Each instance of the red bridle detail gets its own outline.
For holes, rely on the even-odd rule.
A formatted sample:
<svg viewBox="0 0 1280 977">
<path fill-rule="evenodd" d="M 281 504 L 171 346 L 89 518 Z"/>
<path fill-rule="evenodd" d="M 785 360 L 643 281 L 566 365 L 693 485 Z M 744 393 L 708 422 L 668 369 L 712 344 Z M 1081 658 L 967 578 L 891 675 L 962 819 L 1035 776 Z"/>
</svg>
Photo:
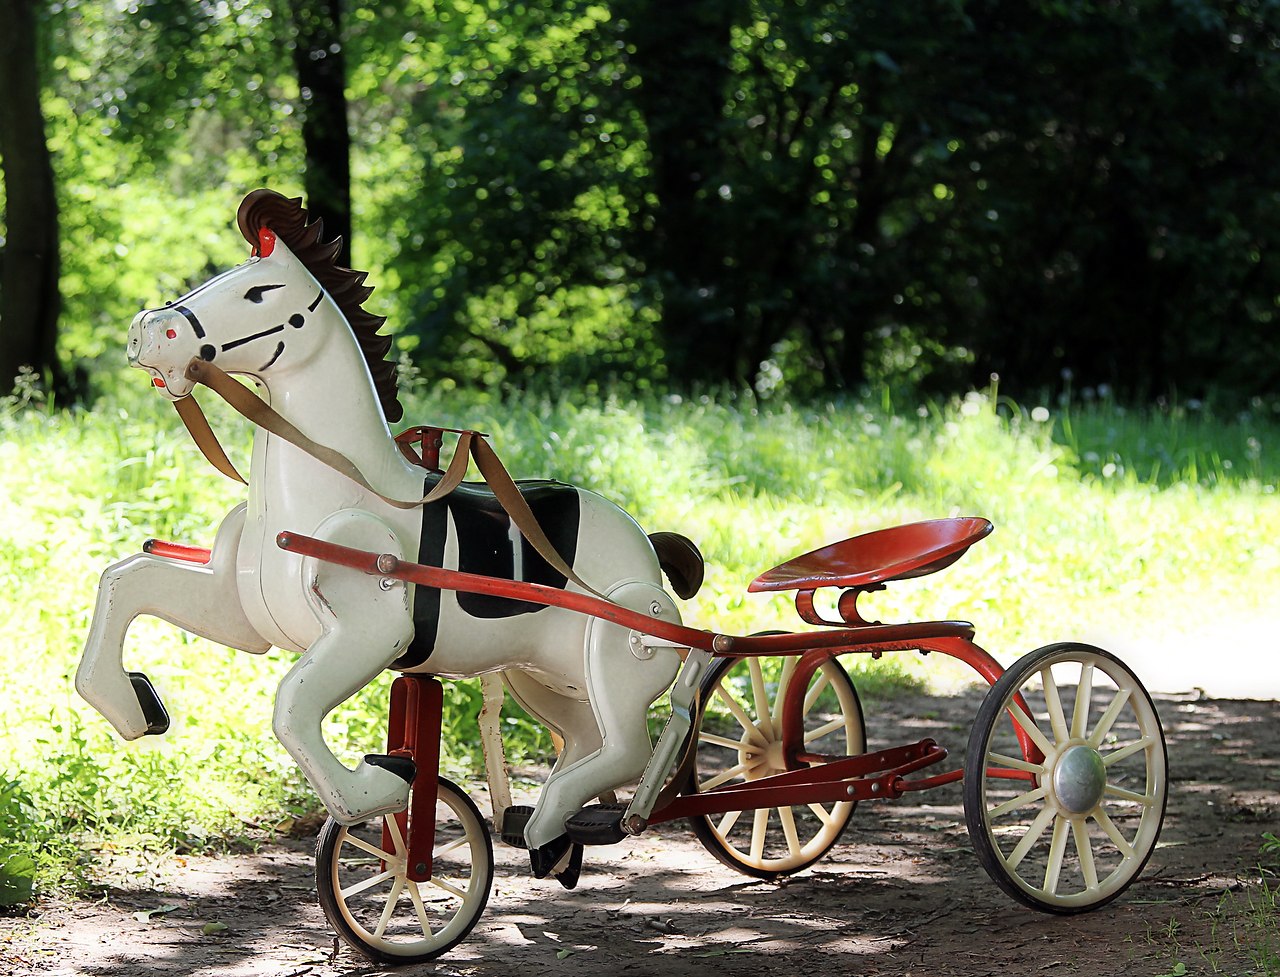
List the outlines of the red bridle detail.
<svg viewBox="0 0 1280 977">
<path fill-rule="evenodd" d="M 259 230 L 259 243 L 251 252 L 253 256 L 264 257 L 269 257 L 274 248 L 276 241 L 276 235 L 268 228 L 264 227 Z"/>
</svg>

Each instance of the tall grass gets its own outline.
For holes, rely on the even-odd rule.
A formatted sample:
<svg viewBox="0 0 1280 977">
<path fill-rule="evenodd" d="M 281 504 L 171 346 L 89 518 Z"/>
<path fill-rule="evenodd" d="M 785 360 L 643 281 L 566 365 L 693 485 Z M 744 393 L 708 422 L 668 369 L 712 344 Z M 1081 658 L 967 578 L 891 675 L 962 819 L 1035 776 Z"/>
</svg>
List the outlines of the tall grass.
<svg viewBox="0 0 1280 977">
<path fill-rule="evenodd" d="M 1105 403 L 1074 410 L 1022 409 L 980 392 L 941 405 L 849 400 L 805 406 L 762 403 L 749 396 L 523 399 L 419 393 L 408 397 L 407 419 L 486 430 L 517 476 L 552 475 L 613 497 L 650 530 L 679 530 L 697 541 L 708 559 L 707 585 L 682 611 L 689 622 L 735 633 L 788 626 L 795 613 L 785 599 L 747 596 L 745 586 L 755 574 L 801 551 L 860 532 L 914 519 L 960 514 L 985 514 L 999 529 L 946 573 L 898 585 L 866 601 L 868 613 L 886 620 L 959 617 L 979 624 L 979 640 L 1005 661 L 1050 639 L 1078 634 L 1084 621 L 1155 622 L 1181 620 L 1196 605 L 1256 613 L 1280 583 L 1280 503 L 1275 494 L 1280 425 L 1267 411 L 1243 417 L 1124 411 Z M 270 733 L 271 695 L 289 660 L 279 652 L 257 657 L 232 653 L 147 618 L 134 624 L 125 661 L 152 676 L 175 717 L 170 734 L 122 744 L 100 717 L 75 697 L 72 682 L 102 568 L 134 552 L 148 535 L 204 543 L 243 490 L 209 470 L 160 399 L 122 389 L 86 412 L 9 399 L 0 408 L 0 612 L 0 656 L 7 691 L 0 728 L 0 869 L 14 852 L 34 856 L 48 885 L 106 845 L 201 846 L 315 810 L 313 795 Z M 379 747 L 386 680 L 337 711 L 328 724 L 329 739 L 351 758 Z M 454 683 L 446 715 L 447 763 L 463 774 L 477 768 L 475 683 Z M 513 711 L 506 721 L 516 753 L 534 757 L 550 750 L 547 737 Z M 242 471 L 248 465 L 249 433 L 238 420 L 206 404 Z M 908 672 L 946 686 L 957 675 L 908 661 Z"/>
</svg>

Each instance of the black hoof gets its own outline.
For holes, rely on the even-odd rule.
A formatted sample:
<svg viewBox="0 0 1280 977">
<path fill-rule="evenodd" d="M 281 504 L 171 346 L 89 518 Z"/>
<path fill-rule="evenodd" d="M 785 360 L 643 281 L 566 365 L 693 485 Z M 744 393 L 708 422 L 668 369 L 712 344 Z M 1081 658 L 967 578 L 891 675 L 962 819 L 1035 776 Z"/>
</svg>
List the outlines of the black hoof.
<svg viewBox="0 0 1280 977">
<path fill-rule="evenodd" d="M 364 759 L 369 765 L 386 769 L 399 777 L 407 783 L 412 784 L 416 773 L 416 767 L 412 759 L 405 757 L 377 754 L 366 754 Z"/>
<path fill-rule="evenodd" d="M 129 672 L 128 676 L 145 718 L 148 724 L 145 734 L 156 735 L 165 733 L 170 728 L 170 719 L 154 688 L 146 675 L 140 672 Z"/>
<path fill-rule="evenodd" d="M 539 848 L 529 850 L 532 874 L 539 879 L 546 878 L 569 849 L 572 843 L 566 835 L 562 835 Z"/>
<path fill-rule="evenodd" d="M 574 843 L 571 849 L 568 863 L 562 871 L 555 873 L 554 878 L 566 889 L 572 890 L 577 887 L 582 867 L 584 850 L 582 845 Z"/>
</svg>

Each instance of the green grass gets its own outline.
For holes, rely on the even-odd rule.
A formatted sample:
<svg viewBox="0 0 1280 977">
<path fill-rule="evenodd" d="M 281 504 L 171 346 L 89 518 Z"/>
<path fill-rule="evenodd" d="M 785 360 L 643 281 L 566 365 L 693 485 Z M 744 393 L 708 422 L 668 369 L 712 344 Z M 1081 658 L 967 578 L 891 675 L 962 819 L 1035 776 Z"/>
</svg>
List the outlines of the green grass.
<svg viewBox="0 0 1280 977">
<path fill-rule="evenodd" d="M 1201 411 L 1129 411 L 1098 402 L 1072 412 L 1023 409 L 978 392 L 944 405 L 849 401 L 808 406 L 762 403 L 749 396 L 609 398 L 594 402 L 416 393 L 407 400 L 408 420 L 484 429 L 517 476 L 550 475 L 594 489 L 624 505 L 648 530 L 676 530 L 696 539 L 708 559 L 707 585 L 683 610 L 687 622 L 738 633 L 791 626 L 795 613 L 786 599 L 745 594 L 753 575 L 799 552 L 864 531 L 916 519 L 976 513 L 994 520 L 998 531 L 943 574 L 898 584 L 865 600 L 867 614 L 887 620 L 957 617 L 977 622 L 980 642 L 1004 661 L 1102 620 L 1133 629 L 1175 628 L 1199 607 L 1221 614 L 1259 614 L 1280 580 L 1280 501 L 1275 494 L 1280 425 L 1267 410 L 1225 419 Z M 0 719 L 0 874 L 10 858 L 33 857 L 43 887 L 88 871 L 102 846 L 204 847 L 315 809 L 312 794 L 270 732 L 271 696 L 289 658 L 230 653 L 149 618 L 135 622 L 125 662 L 153 677 L 175 716 L 170 734 L 126 745 L 74 693 L 72 683 L 101 570 L 152 536 L 204 543 L 243 490 L 209 470 L 160 398 L 143 394 L 140 381 L 106 397 L 89 413 L 11 399 L 0 403 L 0 486 L 7 504 L 0 512 L 0 658 L 8 692 Z M 376 748 L 381 738 L 386 680 L 335 713 L 327 733 L 349 758 Z M 907 657 L 854 665 L 860 689 L 881 696 L 925 679 L 941 689 L 965 678 L 947 664 Z M 446 706 L 447 765 L 462 775 L 477 769 L 476 683 L 455 683 Z M 506 727 L 517 757 L 545 757 L 550 740 L 513 710 Z M 249 433 L 237 420 L 205 404 L 239 466 L 246 470 Z"/>
</svg>

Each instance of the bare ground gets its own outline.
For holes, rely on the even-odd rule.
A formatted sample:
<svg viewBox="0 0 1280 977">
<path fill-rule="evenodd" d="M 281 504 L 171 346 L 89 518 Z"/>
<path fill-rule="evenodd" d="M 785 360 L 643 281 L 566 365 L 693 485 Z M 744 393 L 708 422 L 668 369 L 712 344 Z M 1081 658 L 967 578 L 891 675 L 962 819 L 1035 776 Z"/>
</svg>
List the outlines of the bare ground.
<svg viewBox="0 0 1280 977">
<path fill-rule="evenodd" d="M 1280 830 L 1280 702 L 1215 700 L 1162 696 L 1157 699 L 1168 739 L 1171 768 L 1170 802 L 1161 842 L 1143 876 L 1115 904 L 1082 916 L 1053 918 L 1011 903 L 986 877 L 967 841 L 958 786 L 860 807 L 842 843 L 816 867 L 783 882 L 757 882 L 724 868 L 677 824 L 610 848 L 589 849 L 582 881 L 574 892 L 529 876 L 524 854 L 497 844 L 498 874 L 487 912 L 469 939 L 436 964 L 398 970 L 405 975 L 608 974 L 894 974 L 898 975 L 1280 973 L 1280 912 L 1266 906 L 1257 866 L 1262 832 Z M 315 901 L 311 844 L 287 839 L 223 857 L 171 857 L 151 865 L 120 859 L 107 869 L 102 888 L 81 901 L 41 903 L 27 915 L 0 918 L 0 974 L 20 975 L 322 977 L 386 973 L 336 942 Z M 873 749 L 931 735 L 961 757 L 980 695 L 969 693 L 867 704 Z"/>
</svg>

